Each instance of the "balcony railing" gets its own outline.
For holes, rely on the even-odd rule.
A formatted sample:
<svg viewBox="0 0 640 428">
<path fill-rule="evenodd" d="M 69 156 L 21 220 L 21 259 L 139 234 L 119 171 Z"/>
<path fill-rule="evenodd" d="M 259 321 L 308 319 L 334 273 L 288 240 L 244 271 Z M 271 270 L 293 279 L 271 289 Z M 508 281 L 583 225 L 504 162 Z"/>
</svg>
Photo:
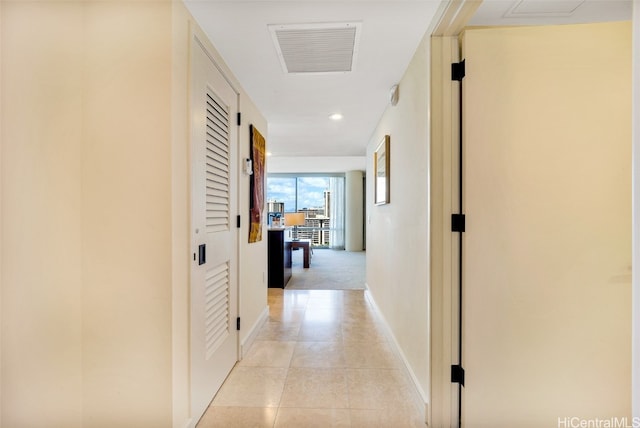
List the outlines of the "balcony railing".
<svg viewBox="0 0 640 428">
<path fill-rule="evenodd" d="M 310 240 L 312 247 L 321 248 L 329 248 L 331 243 L 330 244 L 331 228 L 329 227 L 321 227 L 297 226 L 297 238 L 299 239 Z"/>
</svg>

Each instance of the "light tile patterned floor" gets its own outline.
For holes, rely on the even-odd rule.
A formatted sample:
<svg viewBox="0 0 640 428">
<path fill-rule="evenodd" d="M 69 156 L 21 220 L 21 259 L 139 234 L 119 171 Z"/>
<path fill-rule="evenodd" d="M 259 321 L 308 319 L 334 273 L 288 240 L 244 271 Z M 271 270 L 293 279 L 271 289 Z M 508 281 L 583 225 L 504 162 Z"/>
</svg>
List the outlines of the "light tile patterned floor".
<svg viewBox="0 0 640 428">
<path fill-rule="evenodd" d="M 405 374 L 371 306 L 366 299 L 363 290 L 295 290 L 269 289 L 270 316 L 244 359 L 233 370 L 198 425 L 199 428 L 288 427 L 298 428 L 317 427 L 352 427 L 383 428 L 424 427 L 423 410 L 411 381 Z"/>
</svg>

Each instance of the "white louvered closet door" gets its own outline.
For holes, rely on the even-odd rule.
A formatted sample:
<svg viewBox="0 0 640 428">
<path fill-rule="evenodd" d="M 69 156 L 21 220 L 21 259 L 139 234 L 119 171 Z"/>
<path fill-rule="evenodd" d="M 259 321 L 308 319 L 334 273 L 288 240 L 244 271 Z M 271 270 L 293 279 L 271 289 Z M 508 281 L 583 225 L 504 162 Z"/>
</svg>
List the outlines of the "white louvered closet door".
<svg viewBox="0 0 640 428">
<path fill-rule="evenodd" d="M 199 419 L 237 360 L 237 345 L 238 337 L 236 329 L 237 305 L 237 228 L 232 220 L 237 212 L 237 127 L 234 119 L 237 113 L 237 94 L 223 77 L 196 38 L 193 42 L 191 63 L 192 67 L 191 112 L 192 181 L 191 186 L 192 208 L 191 332 L 191 365 L 192 415 L 195 422 Z"/>
</svg>

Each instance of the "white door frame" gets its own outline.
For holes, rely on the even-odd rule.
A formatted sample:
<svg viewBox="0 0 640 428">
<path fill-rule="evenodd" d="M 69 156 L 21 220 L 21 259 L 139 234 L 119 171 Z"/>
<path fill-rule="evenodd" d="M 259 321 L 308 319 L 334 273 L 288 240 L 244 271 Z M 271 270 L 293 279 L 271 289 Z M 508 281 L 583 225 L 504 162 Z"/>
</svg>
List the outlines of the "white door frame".
<svg viewBox="0 0 640 428">
<path fill-rule="evenodd" d="M 455 292 L 457 277 L 457 268 L 454 264 L 457 248 L 450 230 L 450 216 L 456 207 L 452 196 L 456 185 L 457 175 L 454 150 L 457 142 L 457 88 L 453 87 L 450 77 L 450 64 L 459 61 L 458 37 L 466 24 L 480 5 L 481 0 L 450 0 L 446 5 L 440 22 L 432 33 L 431 54 L 431 162 L 430 183 L 431 237 L 430 247 L 432 256 L 430 276 L 431 298 L 430 337 L 430 402 L 428 420 L 429 426 L 454 426 L 458 423 L 455 409 L 457 394 L 453 393 L 450 381 L 450 366 L 457 351 L 454 347 L 457 314 L 452 305 L 457 297 Z M 640 0 L 633 0 L 633 91 L 632 110 L 633 114 L 632 169 L 633 192 L 632 197 L 632 265 L 636 267 L 640 252 L 640 224 L 637 219 L 640 212 L 640 128 Z M 640 275 L 632 268 L 632 415 L 640 418 Z"/>
<path fill-rule="evenodd" d="M 477 0 L 455 0 L 448 3 L 437 26 L 431 35 L 431 68 L 430 97 L 431 118 L 430 213 L 431 259 L 430 282 L 430 351 L 430 402 L 428 418 L 429 426 L 448 427 L 458 425 L 458 386 L 451 383 L 451 365 L 457 363 L 458 343 L 458 243 L 457 236 L 451 232 L 451 214 L 458 211 L 457 191 L 458 187 L 459 99 L 459 83 L 451 80 L 451 64 L 460 61 L 459 35 L 480 4 Z"/>
<path fill-rule="evenodd" d="M 635 269 L 640 263 L 636 263 L 640 255 L 640 225 L 638 221 L 640 210 L 640 79 L 639 75 L 640 71 L 640 0 L 633 0 L 632 35 L 633 39 L 632 66 L 632 86 L 633 90 L 632 99 L 632 231 L 632 365 L 632 416 L 640 419 L 640 276 Z"/>
</svg>

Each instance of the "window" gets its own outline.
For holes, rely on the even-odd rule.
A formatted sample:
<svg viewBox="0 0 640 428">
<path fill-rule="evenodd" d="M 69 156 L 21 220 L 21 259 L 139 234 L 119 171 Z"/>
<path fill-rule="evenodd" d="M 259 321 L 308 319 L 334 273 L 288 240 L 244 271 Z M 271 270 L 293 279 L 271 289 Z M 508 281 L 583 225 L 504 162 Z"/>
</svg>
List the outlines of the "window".
<svg viewBox="0 0 640 428">
<path fill-rule="evenodd" d="M 274 202 L 284 202 L 285 212 L 297 212 L 296 203 L 296 177 L 271 177 L 267 176 L 267 201 Z"/>
<path fill-rule="evenodd" d="M 344 190 L 344 176 L 308 175 L 298 174 L 269 174 L 267 178 L 267 201 L 272 202 L 279 202 L 284 203 L 284 212 L 305 212 L 305 226 L 298 226 L 298 235 L 300 239 L 310 239 L 314 247 L 321 247 L 344 248 L 344 242 Z"/>
</svg>

